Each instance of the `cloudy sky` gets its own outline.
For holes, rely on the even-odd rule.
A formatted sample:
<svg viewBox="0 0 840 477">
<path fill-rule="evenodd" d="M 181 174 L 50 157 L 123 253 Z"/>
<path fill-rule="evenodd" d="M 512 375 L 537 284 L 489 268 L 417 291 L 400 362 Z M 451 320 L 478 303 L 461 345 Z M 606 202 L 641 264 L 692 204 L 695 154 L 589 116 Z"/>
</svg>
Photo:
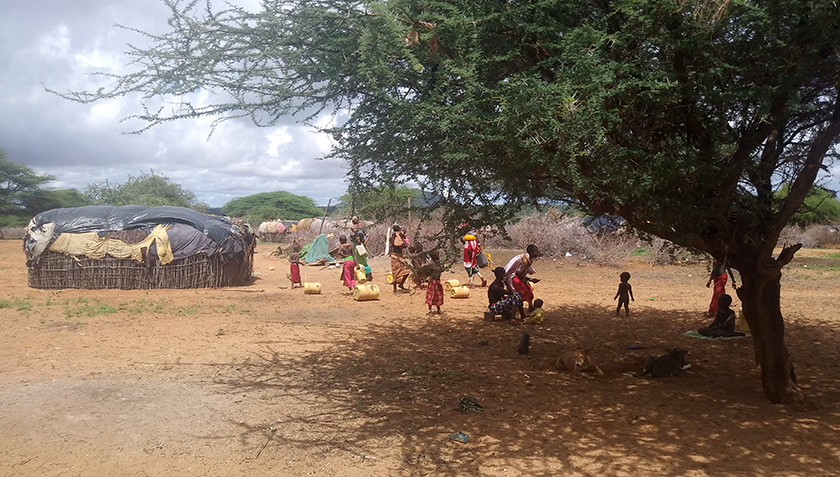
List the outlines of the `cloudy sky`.
<svg viewBox="0 0 840 477">
<path fill-rule="evenodd" d="M 89 105 L 75 103 L 46 92 L 45 86 L 58 91 L 96 89 L 103 79 L 90 76 L 93 71 L 125 72 L 127 43 L 142 46 L 142 36 L 114 27 L 120 24 L 151 32 L 165 32 L 169 15 L 165 6 L 158 0 L 3 0 L 0 5 L 0 147 L 10 160 L 58 177 L 51 187 L 84 189 L 88 184 L 105 181 L 123 183 L 128 176 L 154 171 L 181 185 L 211 206 L 218 207 L 235 198 L 261 192 L 281 190 L 314 198 L 316 205 L 326 205 L 328 198 L 335 200 L 346 191 L 345 162 L 317 160 L 330 148 L 330 139 L 291 119 L 275 128 L 258 128 L 245 121 L 226 121 L 209 137 L 211 120 L 181 121 L 159 126 L 138 136 L 122 134 L 140 127 L 139 123 L 123 123 L 119 120 L 139 111 L 139 100 L 135 97 Z M 235 4 L 256 8 L 257 0 L 231 0 Z"/>
<path fill-rule="evenodd" d="M 335 202 L 346 190 L 344 161 L 318 161 L 330 146 L 330 139 L 291 119 L 275 128 L 258 128 L 245 121 L 226 121 L 209 137 L 211 119 L 168 123 L 137 136 L 122 134 L 142 127 L 142 123 L 120 123 L 120 119 L 139 112 L 139 98 L 132 97 L 89 105 L 75 103 L 45 92 L 45 86 L 58 91 L 96 89 L 103 80 L 89 74 L 101 70 L 117 74 L 125 72 L 127 43 L 143 46 L 142 36 L 113 26 L 120 24 L 155 33 L 166 32 L 168 12 L 160 0 L 1 0 L 0 5 L 0 149 L 6 150 L 8 158 L 59 178 L 52 187 L 84 189 L 89 184 L 108 180 L 114 183 L 124 182 L 128 176 L 152 172 L 163 175 L 196 194 L 199 200 L 217 208 L 232 199 L 260 192 L 282 190 L 314 198 L 316 205 L 325 205 L 330 197 Z M 840 163 L 823 176 L 825 186 L 840 190 Z M 235 4 L 257 9 L 258 0 L 229 0 Z"/>
</svg>

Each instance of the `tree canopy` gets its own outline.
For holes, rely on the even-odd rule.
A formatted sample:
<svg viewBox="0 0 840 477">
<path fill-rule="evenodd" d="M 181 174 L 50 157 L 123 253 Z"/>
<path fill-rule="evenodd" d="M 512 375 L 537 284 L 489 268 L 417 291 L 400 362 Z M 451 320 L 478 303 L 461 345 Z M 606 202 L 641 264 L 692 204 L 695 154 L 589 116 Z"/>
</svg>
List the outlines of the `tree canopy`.
<svg viewBox="0 0 840 477">
<path fill-rule="evenodd" d="M 384 186 L 348 192 L 340 197 L 342 205 L 339 209 L 339 213 L 346 215 L 351 214 L 376 222 L 382 222 L 394 217 L 404 215 L 409 205 L 409 198 L 413 207 L 423 207 L 426 203 L 421 190 L 404 186 L 390 187 Z"/>
<path fill-rule="evenodd" d="M 414 182 L 437 197 L 450 227 L 468 219 L 472 224 L 499 223 L 523 205 L 543 200 L 575 200 L 596 213 L 621 215 L 635 228 L 712 254 L 742 272 L 740 296 L 751 331 L 765 391 L 772 401 L 803 401 L 784 340 L 779 287 L 781 271 L 800 247 L 795 244 L 772 256 L 780 233 L 800 206 L 823 167 L 836 159 L 840 120 L 840 5 L 824 0 L 672 0 L 445 2 L 434 0 L 265 0 L 257 13 L 230 6 L 218 13 L 171 0 L 171 32 L 152 36 L 154 47 L 130 50 L 136 69 L 96 92 L 69 92 L 62 95 L 84 103 L 138 93 L 147 101 L 147 113 L 136 117 L 145 128 L 178 118 L 247 116 L 268 127 L 284 114 L 302 112 L 304 121 L 323 111 L 346 110 L 350 118 L 327 130 L 338 142 L 331 155 L 348 159 L 351 183 L 374 187 Z M 200 88 L 220 93 L 216 103 L 190 104 L 187 96 Z M 179 98 L 177 109 L 166 107 L 166 98 Z M 790 191 L 783 198 L 775 193 L 785 183 Z"/>
<path fill-rule="evenodd" d="M 162 175 L 151 173 L 142 173 L 138 176 L 130 176 L 123 184 L 113 184 L 107 180 L 101 183 L 90 184 L 85 189 L 84 194 L 91 204 L 108 204 L 117 206 L 128 205 L 141 205 L 150 207 L 167 206 L 177 206 L 191 208 L 203 212 L 207 210 L 207 205 L 197 201 L 194 193 L 185 190 L 179 185 Z"/>
<path fill-rule="evenodd" d="M 308 197 L 297 195 L 284 191 L 276 191 L 255 194 L 231 200 L 222 207 L 222 213 L 229 216 L 240 217 L 251 224 L 258 224 L 266 220 L 299 220 L 305 218 L 318 217 L 323 215 L 323 210 L 316 207 L 314 200 Z"/>
<path fill-rule="evenodd" d="M 805 226 L 815 224 L 836 223 L 840 222 L 840 202 L 837 198 L 836 193 L 824 187 L 815 185 L 804 199 L 803 203 L 791 218 L 791 222 L 800 226 Z M 789 186 L 786 184 L 776 192 L 776 197 L 779 203 L 783 202 L 785 197 L 789 192 Z"/>
<path fill-rule="evenodd" d="M 29 167 L 9 161 L 5 152 L 0 149 L 0 226 L 25 226 L 31 218 L 38 213 L 53 207 L 50 198 L 50 193 L 43 187 L 55 178 L 46 174 L 39 174 Z"/>
</svg>

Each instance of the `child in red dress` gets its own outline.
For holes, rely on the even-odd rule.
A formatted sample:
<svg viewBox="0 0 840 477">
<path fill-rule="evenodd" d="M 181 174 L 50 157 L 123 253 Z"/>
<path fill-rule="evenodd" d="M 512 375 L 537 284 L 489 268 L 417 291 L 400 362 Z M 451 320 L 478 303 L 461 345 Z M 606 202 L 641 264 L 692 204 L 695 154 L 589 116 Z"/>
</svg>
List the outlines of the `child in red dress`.
<svg viewBox="0 0 840 477">
<path fill-rule="evenodd" d="M 428 306 L 428 313 L 430 316 L 436 313 L 432 311 L 432 306 L 436 306 L 437 309 L 436 314 L 442 314 L 441 307 L 444 301 L 444 290 L 440 279 L 443 268 L 440 264 L 440 254 L 438 250 L 433 250 L 428 254 L 432 262 L 431 266 L 427 266 L 429 280 L 425 302 Z"/>
<path fill-rule="evenodd" d="M 300 261 L 298 253 L 294 253 L 290 255 L 290 274 L 291 288 L 293 289 L 297 287 L 304 287 L 301 281 L 300 270 Z"/>
</svg>

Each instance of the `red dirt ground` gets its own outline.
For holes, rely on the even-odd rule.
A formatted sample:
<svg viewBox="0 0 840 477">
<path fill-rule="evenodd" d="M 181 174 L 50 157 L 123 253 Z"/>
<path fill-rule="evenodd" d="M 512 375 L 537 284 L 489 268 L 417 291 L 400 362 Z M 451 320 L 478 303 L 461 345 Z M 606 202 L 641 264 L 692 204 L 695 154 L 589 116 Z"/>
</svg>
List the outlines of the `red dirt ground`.
<svg viewBox="0 0 840 477">
<path fill-rule="evenodd" d="M 615 317 L 613 299 L 622 269 L 595 267 L 573 259 L 537 261 L 537 296 L 545 300 L 546 322 L 541 326 L 483 322 L 486 290 L 474 289 L 471 298 L 445 301 L 443 316 L 427 317 L 423 294 L 394 295 L 385 284 L 386 259 L 373 260 L 374 282 L 383 287 L 378 301 L 355 302 L 338 283 L 339 270 L 304 267 L 304 281 L 322 283 L 320 296 L 287 288 L 288 261 L 269 256 L 272 245 L 260 245 L 256 259 L 257 281 L 246 290 L 38 290 L 28 288 L 21 242 L 0 240 L 0 366 L 0 476 L 281 475 L 372 476 L 404 475 L 569 476 L 826 476 L 840 473 L 840 362 L 838 358 L 838 270 L 828 251 L 805 251 L 785 270 L 781 303 L 787 322 L 787 340 L 803 390 L 820 409 L 803 413 L 765 400 L 750 338 L 708 341 L 682 335 L 707 323 L 703 313 L 710 298 L 706 265 L 656 266 L 628 261 L 635 298 L 629 317 Z M 688 349 L 692 368 L 671 379 L 651 380 L 632 377 L 648 355 L 672 346 Z M 573 377 L 552 365 L 561 352 L 588 346 L 605 376 Z M 483 412 L 458 413 L 458 398 L 471 395 L 483 406 Z M 524 331 L 531 335 L 531 353 L 521 356 L 514 351 Z M 448 436 L 460 430 L 469 435 L 469 443 L 453 442 Z M 443 277 L 465 279 L 466 273 L 458 267 Z M 515 251 L 497 251 L 493 256 L 503 263 Z"/>
</svg>

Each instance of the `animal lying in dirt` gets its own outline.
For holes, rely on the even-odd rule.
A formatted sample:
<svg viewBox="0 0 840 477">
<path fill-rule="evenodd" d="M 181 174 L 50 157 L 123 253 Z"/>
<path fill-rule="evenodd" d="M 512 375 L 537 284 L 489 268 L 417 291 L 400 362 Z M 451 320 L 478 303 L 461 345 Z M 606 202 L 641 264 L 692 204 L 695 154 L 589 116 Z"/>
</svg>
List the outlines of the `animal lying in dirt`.
<svg viewBox="0 0 840 477">
<path fill-rule="evenodd" d="M 589 356 L 590 349 L 583 350 L 576 350 L 564 353 L 556 360 L 556 366 L 560 369 L 571 370 L 573 375 L 577 372 L 594 371 L 599 375 L 603 375 L 602 371 L 598 366 L 594 364 Z"/>
<path fill-rule="evenodd" d="M 686 363 L 686 357 L 688 351 L 676 348 L 665 351 L 669 354 L 654 358 L 653 354 L 648 357 L 643 368 L 642 373 L 636 376 L 667 377 L 677 375 L 681 370 L 689 369 L 691 365 Z"/>
</svg>

